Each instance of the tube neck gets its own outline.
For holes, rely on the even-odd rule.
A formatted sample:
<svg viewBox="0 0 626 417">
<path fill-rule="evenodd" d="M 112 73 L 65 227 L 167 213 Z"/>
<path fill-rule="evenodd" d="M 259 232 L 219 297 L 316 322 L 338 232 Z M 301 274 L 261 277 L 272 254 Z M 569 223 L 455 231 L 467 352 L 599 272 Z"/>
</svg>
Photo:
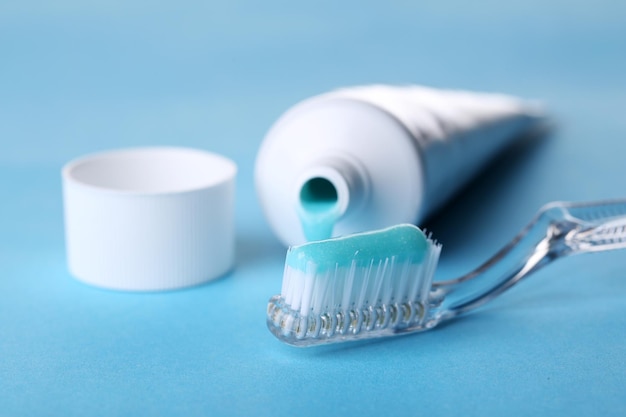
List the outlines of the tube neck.
<svg viewBox="0 0 626 417">
<path fill-rule="evenodd" d="M 296 183 L 296 206 L 305 237 L 308 241 L 327 239 L 334 236 L 333 231 L 335 226 L 343 217 L 361 206 L 365 198 L 367 190 L 364 173 L 358 169 L 356 164 L 346 158 L 338 157 L 328 157 L 319 159 L 308 167 L 298 179 Z"/>
</svg>

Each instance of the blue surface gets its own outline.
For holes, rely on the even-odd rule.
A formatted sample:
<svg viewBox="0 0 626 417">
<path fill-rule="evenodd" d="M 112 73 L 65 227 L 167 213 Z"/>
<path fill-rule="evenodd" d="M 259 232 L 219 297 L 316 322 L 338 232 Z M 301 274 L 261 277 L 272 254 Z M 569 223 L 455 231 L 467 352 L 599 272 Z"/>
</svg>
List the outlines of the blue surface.
<svg viewBox="0 0 626 417">
<path fill-rule="evenodd" d="M 237 415 L 243 416 L 398 415 L 514 415 L 621 416 L 626 414 L 626 260 L 624 251 L 580 256 L 555 263 L 474 314 L 431 332 L 374 343 L 301 350 L 279 344 L 264 327 L 267 298 L 279 291 L 285 251 L 268 230 L 253 191 L 253 160 L 261 139 L 272 122 L 297 100 L 341 86 L 373 82 L 408 83 L 510 93 L 544 100 L 559 125 L 549 140 L 510 151 L 428 225 L 445 247 L 437 278 L 453 277 L 472 268 L 510 239 L 543 203 L 553 200 L 587 200 L 626 196 L 626 117 L 626 5 L 616 1 L 577 2 L 532 0 L 504 6 L 499 2 L 380 2 L 357 1 L 312 3 L 235 1 L 224 4 L 188 0 L 159 5 L 148 1 L 96 0 L 20 1 L 0 3 L 0 288 L 0 414 L 8 416 Z M 169 293 L 133 294 L 104 291 L 77 282 L 66 272 L 59 168 L 69 159 L 97 150 L 160 144 L 190 146 L 218 152 L 234 159 L 239 165 L 237 196 L 237 267 L 229 276 L 205 286 Z"/>
</svg>

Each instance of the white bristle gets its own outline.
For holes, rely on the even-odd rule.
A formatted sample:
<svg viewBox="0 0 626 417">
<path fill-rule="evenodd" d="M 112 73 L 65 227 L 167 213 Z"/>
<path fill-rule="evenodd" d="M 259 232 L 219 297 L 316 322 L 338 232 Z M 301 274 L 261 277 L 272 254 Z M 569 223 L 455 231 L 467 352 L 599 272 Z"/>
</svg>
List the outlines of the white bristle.
<svg viewBox="0 0 626 417">
<path fill-rule="evenodd" d="M 352 310 L 359 311 L 372 307 L 397 303 L 409 303 L 425 300 L 430 289 L 432 279 L 439 257 L 441 246 L 429 240 L 429 246 L 424 256 L 415 257 L 405 254 L 378 259 L 370 259 L 366 261 L 353 260 L 352 262 L 321 267 L 309 261 L 304 265 L 286 266 L 281 295 L 286 305 L 303 316 L 317 315 L 339 311 L 348 312 Z"/>
</svg>

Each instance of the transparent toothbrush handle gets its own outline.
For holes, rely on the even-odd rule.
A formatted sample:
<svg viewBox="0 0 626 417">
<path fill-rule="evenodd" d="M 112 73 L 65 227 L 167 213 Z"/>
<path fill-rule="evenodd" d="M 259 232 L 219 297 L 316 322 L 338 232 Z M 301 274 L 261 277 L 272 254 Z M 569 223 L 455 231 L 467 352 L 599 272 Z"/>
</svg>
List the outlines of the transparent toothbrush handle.
<svg viewBox="0 0 626 417">
<path fill-rule="evenodd" d="M 478 307 L 499 295 L 533 272 L 548 264 L 552 261 L 571 254 L 619 249 L 626 248 L 626 199 L 592 203 L 573 203 L 559 202 L 551 203 L 543 207 L 536 216 L 511 242 L 485 263 L 467 275 L 451 280 L 433 283 L 432 301 L 437 307 L 433 316 L 434 324 L 457 316 Z"/>
<path fill-rule="evenodd" d="M 626 200 L 616 200 L 616 201 L 591 204 L 564 204 L 562 208 L 565 220 L 577 223 L 578 227 L 573 230 L 566 240 L 573 253 L 593 252 L 626 248 Z"/>
</svg>

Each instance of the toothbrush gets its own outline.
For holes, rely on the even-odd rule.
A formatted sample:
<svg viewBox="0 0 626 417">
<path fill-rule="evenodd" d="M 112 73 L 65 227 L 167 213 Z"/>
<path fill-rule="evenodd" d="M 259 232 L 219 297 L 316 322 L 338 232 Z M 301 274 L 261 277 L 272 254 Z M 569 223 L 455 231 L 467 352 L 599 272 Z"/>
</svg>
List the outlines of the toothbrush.
<svg viewBox="0 0 626 417">
<path fill-rule="evenodd" d="M 267 324 L 270 331 L 280 340 L 288 344 L 301 347 L 406 334 L 428 330 L 480 306 L 493 299 L 532 273 L 557 259 L 574 254 L 626 248 L 626 199 L 591 203 L 552 202 L 543 207 L 534 218 L 512 241 L 476 270 L 455 279 L 432 282 L 442 246 L 415 226 L 403 224 L 376 231 L 366 232 L 291 247 L 287 253 L 281 294 L 271 297 L 267 310 Z"/>
</svg>

